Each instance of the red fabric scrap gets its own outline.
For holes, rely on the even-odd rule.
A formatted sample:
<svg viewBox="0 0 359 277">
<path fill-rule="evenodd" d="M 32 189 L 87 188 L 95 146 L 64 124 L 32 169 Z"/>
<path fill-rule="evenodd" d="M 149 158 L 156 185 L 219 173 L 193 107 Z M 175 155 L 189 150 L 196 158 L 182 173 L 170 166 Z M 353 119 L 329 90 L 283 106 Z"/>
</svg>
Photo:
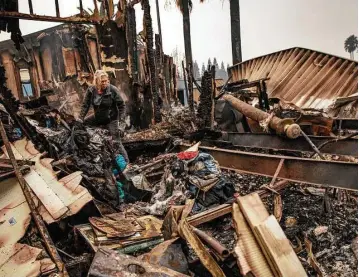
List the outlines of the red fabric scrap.
<svg viewBox="0 0 359 277">
<path fill-rule="evenodd" d="M 197 151 L 190 151 L 186 152 L 181 152 L 177 154 L 177 157 L 182 160 L 189 160 L 193 159 L 197 156 L 199 152 Z"/>
</svg>

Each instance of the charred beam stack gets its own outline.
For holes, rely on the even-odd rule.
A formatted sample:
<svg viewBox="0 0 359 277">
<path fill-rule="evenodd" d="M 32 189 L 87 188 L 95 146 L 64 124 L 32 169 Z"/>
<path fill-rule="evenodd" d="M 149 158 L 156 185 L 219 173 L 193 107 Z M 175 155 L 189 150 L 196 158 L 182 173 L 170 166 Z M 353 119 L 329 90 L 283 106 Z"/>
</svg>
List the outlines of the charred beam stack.
<svg viewBox="0 0 359 277">
<path fill-rule="evenodd" d="M 176 106 L 178 105 L 177 88 L 176 75 L 177 77 L 177 69 L 175 64 L 172 64 L 172 68 L 171 73 L 172 71 L 173 88 L 173 93 L 172 98 L 173 96 L 174 100 Z"/>
<path fill-rule="evenodd" d="M 213 87 L 212 76 L 210 72 L 206 71 L 205 71 L 203 77 L 202 75 L 202 80 L 201 84 L 202 92 L 200 95 L 200 103 L 198 107 L 197 118 L 198 118 L 197 123 L 199 129 L 202 129 L 208 127 L 208 129 L 211 125 L 211 116 L 213 101 Z"/>
<path fill-rule="evenodd" d="M 171 82 L 172 78 L 169 76 L 171 76 L 169 68 L 170 69 L 171 67 L 170 62 L 170 58 L 168 55 L 164 55 L 164 65 L 163 69 L 164 75 L 165 84 L 166 96 L 166 101 L 167 101 L 170 108 L 171 103 L 171 92 L 172 94 L 171 87 Z"/>
<path fill-rule="evenodd" d="M 168 107 L 166 92 L 164 75 L 163 66 L 163 59 L 164 61 L 163 55 L 160 38 L 159 34 L 155 34 L 156 57 L 156 64 L 157 82 L 163 102 L 167 108 L 167 105 Z"/>
<path fill-rule="evenodd" d="M 150 93 L 152 100 L 153 110 L 155 122 L 161 122 L 162 118 L 161 117 L 161 113 L 158 100 L 158 88 L 156 74 L 155 57 L 153 47 L 153 37 L 152 20 L 150 10 L 150 5 L 148 0 L 143 0 L 141 2 L 144 13 L 143 23 L 144 25 L 144 29 L 146 36 L 146 48 L 150 74 Z"/>
<path fill-rule="evenodd" d="M 136 20 L 135 9 L 131 6 L 129 5 L 126 9 L 126 35 L 128 46 L 128 71 L 129 75 L 133 82 L 137 82 L 138 80 L 137 58 L 137 50 L 136 29 Z"/>
</svg>

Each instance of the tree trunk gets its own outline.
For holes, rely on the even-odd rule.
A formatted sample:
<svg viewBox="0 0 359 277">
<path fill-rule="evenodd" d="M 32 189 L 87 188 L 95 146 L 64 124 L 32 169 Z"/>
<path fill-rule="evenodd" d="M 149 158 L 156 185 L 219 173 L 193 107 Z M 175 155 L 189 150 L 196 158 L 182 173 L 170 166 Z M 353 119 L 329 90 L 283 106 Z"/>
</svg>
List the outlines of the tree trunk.
<svg viewBox="0 0 359 277">
<path fill-rule="evenodd" d="M 240 25 L 240 13 L 239 0 L 230 0 L 230 9 L 231 27 L 231 31 L 232 53 L 232 59 L 233 65 L 242 62 L 241 40 Z"/>
<path fill-rule="evenodd" d="M 187 68 L 191 67 L 191 69 L 192 69 L 192 53 L 191 42 L 190 21 L 190 16 L 189 11 L 188 0 L 183 0 L 183 26 L 184 42 L 185 48 L 186 66 Z M 188 102 L 191 114 L 194 116 L 193 94 L 193 81 L 191 76 L 188 76 Z M 190 73 L 194 71 L 190 69 Z"/>
<path fill-rule="evenodd" d="M 146 38 L 146 48 L 148 59 L 150 80 L 151 92 L 153 108 L 154 118 L 156 123 L 161 122 L 162 118 L 161 117 L 161 113 L 158 101 L 158 88 L 156 74 L 155 58 L 153 46 L 154 45 L 153 38 L 152 17 L 151 19 L 149 0 L 143 0 L 141 1 L 144 14 L 144 23 Z"/>
</svg>

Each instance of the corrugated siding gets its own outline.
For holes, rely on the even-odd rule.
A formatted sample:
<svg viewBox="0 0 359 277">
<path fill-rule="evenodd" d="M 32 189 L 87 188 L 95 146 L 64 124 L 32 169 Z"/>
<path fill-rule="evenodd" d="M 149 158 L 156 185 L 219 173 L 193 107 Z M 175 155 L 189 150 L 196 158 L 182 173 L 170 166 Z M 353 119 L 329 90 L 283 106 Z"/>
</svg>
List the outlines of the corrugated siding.
<svg viewBox="0 0 359 277">
<path fill-rule="evenodd" d="M 267 92 L 270 97 L 277 97 L 289 101 L 302 108 L 326 109 L 337 97 L 344 97 L 352 94 L 358 92 L 358 62 L 303 48 L 293 48 L 252 59 L 233 66 L 229 70 L 233 76 L 231 82 L 247 79 L 253 81 L 264 78 L 271 78 L 267 82 Z"/>
</svg>

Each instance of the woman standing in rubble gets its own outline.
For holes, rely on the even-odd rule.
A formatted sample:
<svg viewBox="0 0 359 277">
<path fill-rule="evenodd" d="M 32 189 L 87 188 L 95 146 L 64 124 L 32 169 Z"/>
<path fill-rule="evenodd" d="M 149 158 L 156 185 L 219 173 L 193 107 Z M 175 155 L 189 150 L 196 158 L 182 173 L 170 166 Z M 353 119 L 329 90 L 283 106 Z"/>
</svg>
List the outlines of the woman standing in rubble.
<svg viewBox="0 0 359 277">
<path fill-rule="evenodd" d="M 85 124 L 95 126 L 104 126 L 110 133 L 112 137 L 118 144 L 120 153 L 125 158 L 126 162 L 129 162 L 127 153 L 122 144 L 121 139 L 119 122 L 124 120 L 125 114 L 125 103 L 121 97 L 118 89 L 114 86 L 110 84 L 108 74 L 102 70 L 97 70 L 94 75 L 94 86 L 90 86 L 87 90 L 80 114 L 79 121 Z M 94 115 L 88 117 L 84 120 L 92 104 L 94 111 Z"/>
</svg>

